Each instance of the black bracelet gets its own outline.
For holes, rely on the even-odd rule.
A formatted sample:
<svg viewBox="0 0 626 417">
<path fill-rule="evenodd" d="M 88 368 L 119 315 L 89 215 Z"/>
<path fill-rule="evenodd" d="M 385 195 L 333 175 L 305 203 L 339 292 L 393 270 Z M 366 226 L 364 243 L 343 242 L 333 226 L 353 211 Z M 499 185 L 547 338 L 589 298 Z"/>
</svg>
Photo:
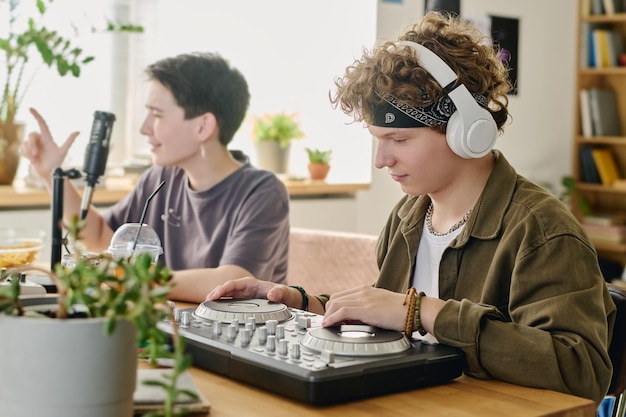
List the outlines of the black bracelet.
<svg viewBox="0 0 626 417">
<path fill-rule="evenodd" d="M 308 305 L 308 296 L 306 292 L 302 287 L 298 286 L 289 286 L 290 288 L 294 288 L 298 290 L 302 296 L 302 303 L 301 310 L 306 311 L 307 311 Z"/>
</svg>

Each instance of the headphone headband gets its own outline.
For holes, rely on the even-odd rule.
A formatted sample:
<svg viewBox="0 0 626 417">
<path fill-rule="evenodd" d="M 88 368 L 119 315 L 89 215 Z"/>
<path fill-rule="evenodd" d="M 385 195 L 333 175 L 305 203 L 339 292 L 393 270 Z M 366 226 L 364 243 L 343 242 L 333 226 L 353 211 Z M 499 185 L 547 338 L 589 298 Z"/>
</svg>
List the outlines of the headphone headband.
<svg viewBox="0 0 626 417">
<path fill-rule="evenodd" d="M 407 41 L 402 41 L 397 43 L 398 48 L 404 46 L 414 49 L 417 52 L 420 65 L 426 69 L 443 89 L 457 80 L 457 75 L 441 58 L 429 49 L 418 43 Z"/>
<path fill-rule="evenodd" d="M 447 94 L 457 108 L 449 119 L 446 131 L 447 142 L 453 152 L 464 158 L 478 158 L 487 154 L 494 147 L 498 132 L 497 126 L 490 112 L 479 105 L 472 96 L 464 84 L 460 84 Z M 402 41 L 395 44 L 399 47 L 405 46 L 411 48 L 416 52 L 419 63 L 435 80 L 445 90 L 458 79 L 456 73 L 435 53 L 421 44 L 409 41 Z"/>
</svg>

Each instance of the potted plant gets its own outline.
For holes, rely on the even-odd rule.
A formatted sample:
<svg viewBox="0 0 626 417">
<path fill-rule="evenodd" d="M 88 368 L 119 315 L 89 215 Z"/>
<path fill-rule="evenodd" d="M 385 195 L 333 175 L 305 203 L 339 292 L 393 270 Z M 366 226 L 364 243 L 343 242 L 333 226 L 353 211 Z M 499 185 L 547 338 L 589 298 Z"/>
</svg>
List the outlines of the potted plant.
<svg viewBox="0 0 626 417">
<path fill-rule="evenodd" d="M 270 170 L 277 173 L 283 173 L 287 172 L 290 147 L 291 141 L 304 137 L 304 133 L 300 129 L 299 125 L 295 118 L 295 114 L 287 114 L 283 112 L 275 114 L 267 114 L 255 120 L 253 131 L 253 138 L 257 153 L 259 167 Z"/>
<path fill-rule="evenodd" d="M 176 385 L 178 377 L 191 365 L 191 358 L 184 353 L 184 340 L 174 335 L 172 353 L 167 347 L 168 338 L 156 325 L 172 314 L 167 300 L 171 284 L 169 269 L 153 264 L 150 255 L 140 255 L 132 260 L 128 259 L 115 260 L 103 255 L 95 258 L 84 257 L 75 247 L 76 263 L 74 268 L 65 268 L 58 263 L 53 272 L 27 265 L 5 272 L 17 278 L 23 270 L 35 270 L 49 275 L 56 284 L 58 292 L 54 305 L 46 313 L 29 311 L 26 307 L 32 299 L 19 297 L 20 288 L 19 279 L 11 279 L 11 285 L 0 287 L 0 386 L 0 412 L 13 417 L 38 415 L 72 417 L 84 416 L 87 409 L 92 416 L 132 416 L 138 357 L 143 357 L 156 364 L 158 358 L 173 358 L 174 367 L 166 382 L 151 381 L 152 385 L 161 385 L 166 392 L 165 416 L 175 416 L 174 403 L 179 395 L 195 397 L 194 393 L 179 390 Z M 77 240 L 80 223 L 76 219 L 69 228 L 70 239 Z"/>
<path fill-rule="evenodd" d="M 307 167 L 312 180 L 324 180 L 328 174 L 330 167 L 330 162 L 332 154 L 332 150 L 322 150 L 306 148 L 305 149 L 308 155 L 309 163 Z"/>
<path fill-rule="evenodd" d="M 8 0 L 8 20 L 0 25 L 3 29 L 0 33 L 0 49 L 5 56 L 0 60 L 4 65 L 3 73 L 4 77 L 0 99 L 0 184 L 11 184 L 15 176 L 19 160 L 18 148 L 24 133 L 24 125 L 15 121 L 15 116 L 28 89 L 29 81 L 23 79 L 27 65 L 31 62 L 31 52 L 36 51 L 46 66 L 56 68 L 57 73 L 62 77 L 69 75 L 79 78 L 82 66 L 94 60 L 94 56 L 86 56 L 81 48 L 74 45 L 74 40 L 61 36 L 57 30 L 51 29 L 45 25 L 44 17 L 52 0 L 35 0 L 37 15 L 32 17 L 24 16 L 20 6 L 20 0 Z M 107 22 L 104 31 L 125 32 L 143 32 L 143 27 L 135 25 Z M 26 18 L 27 24 L 19 21 Z"/>
<path fill-rule="evenodd" d="M 586 216 L 591 216 L 593 212 L 591 205 L 588 199 L 578 191 L 577 182 L 570 176 L 564 176 L 561 180 L 561 185 L 563 186 L 563 190 L 559 197 L 560 200 L 569 203 L 572 212 L 579 218 Z"/>
</svg>

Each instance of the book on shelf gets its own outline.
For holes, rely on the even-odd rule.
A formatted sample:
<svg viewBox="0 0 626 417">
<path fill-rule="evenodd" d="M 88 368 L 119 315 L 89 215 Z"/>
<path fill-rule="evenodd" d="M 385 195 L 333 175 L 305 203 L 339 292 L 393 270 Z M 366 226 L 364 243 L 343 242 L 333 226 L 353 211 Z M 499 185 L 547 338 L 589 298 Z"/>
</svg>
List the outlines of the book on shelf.
<svg viewBox="0 0 626 417">
<path fill-rule="evenodd" d="M 617 180 L 621 178 L 617 166 L 615 159 L 610 149 L 606 148 L 593 148 L 592 153 L 593 159 L 602 183 L 603 185 L 610 186 Z"/>
<path fill-rule="evenodd" d="M 604 4 L 603 5 L 603 0 L 591 0 L 590 3 L 591 10 L 590 10 L 592 15 L 600 15 L 605 13 Z"/>
<path fill-rule="evenodd" d="M 580 146 L 580 156 L 582 171 L 582 181 L 589 183 L 600 184 L 601 180 L 596 166 L 592 152 L 593 147 L 589 146 Z"/>
<path fill-rule="evenodd" d="M 581 22 L 580 57 L 580 64 L 581 68 L 602 68 L 615 67 L 620 65 L 620 57 L 624 52 L 624 46 L 623 33 L 606 24 L 594 22 Z"/>
<path fill-rule="evenodd" d="M 603 0 L 603 6 L 605 14 L 615 14 L 616 10 L 615 9 L 615 0 Z"/>
<path fill-rule="evenodd" d="M 605 68 L 611 66 L 610 59 L 611 52 L 609 49 L 609 45 L 608 41 L 609 33 L 608 29 L 594 29 L 592 32 L 592 37 L 591 39 L 593 44 L 594 58 L 594 66 L 598 68 Z"/>
<path fill-rule="evenodd" d="M 588 90 L 589 108 L 593 136 L 621 136 L 622 132 L 618 115 L 617 104 L 617 100 L 615 91 L 609 88 L 591 88 Z"/>
<path fill-rule="evenodd" d="M 596 59 L 596 43 L 594 36 L 595 31 L 604 27 L 598 23 L 584 22 L 583 21 L 581 29 L 581 64 L 582 68 L 593 68 L 597 66 Z"/>
<path fill-rule="evenodd" d="M 580 3 L 581 10 L 580 11 L 581 16 L 586 17 L 590 15 L 601 15 L 608 14 L 621 13 L 626 12 L 626 0 L 581 0 Z"/>
<path fill-rule="evenodd" d="M 580 116 L 581 122 L 581 130 L 583 137 L 589 138 L 593 136 L 593 131 L 591 119 L 589 97 L 589 89 L 581 89 L 579 92 Z"/>
<path fill-rule="evenodd" d="M 619 59 L 620 55 L 624 53 L 624 49 L 622 35 L 621 33 L 615 30 L 611 30 L 607 32 L 607 47 L 609 55 L 608 58 L 610 68 L 620 66 L 620 62 Z"/>
</svg>

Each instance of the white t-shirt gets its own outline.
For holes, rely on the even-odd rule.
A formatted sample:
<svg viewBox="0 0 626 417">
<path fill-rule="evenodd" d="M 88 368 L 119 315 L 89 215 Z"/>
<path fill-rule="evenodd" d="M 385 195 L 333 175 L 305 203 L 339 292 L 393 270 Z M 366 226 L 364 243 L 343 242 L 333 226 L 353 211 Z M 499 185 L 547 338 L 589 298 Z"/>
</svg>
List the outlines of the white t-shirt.
<svg viewBox="0 0 626 417">
<path fill-rule="evenodd" d="M 456 237 L 460 234 L 464 227 L 463 226 L 452 232 L 443 236 L 438 236 L 430 233 L 425 221 L 416 257 L 416 266 L 413 277 L 412 284 L 416 289 L 418 293 L 422 291 L 428 296 L 433 297 L 439 297 L 439 290 L 438 286 L 439 280 L 439 267 L 443 252 Z M 429 334 L 422 336 L 415 331 L 412 338 L 421 339 L 425 341 L 437 343 L 436 339 L 433 335 Z"/>
</svg>

